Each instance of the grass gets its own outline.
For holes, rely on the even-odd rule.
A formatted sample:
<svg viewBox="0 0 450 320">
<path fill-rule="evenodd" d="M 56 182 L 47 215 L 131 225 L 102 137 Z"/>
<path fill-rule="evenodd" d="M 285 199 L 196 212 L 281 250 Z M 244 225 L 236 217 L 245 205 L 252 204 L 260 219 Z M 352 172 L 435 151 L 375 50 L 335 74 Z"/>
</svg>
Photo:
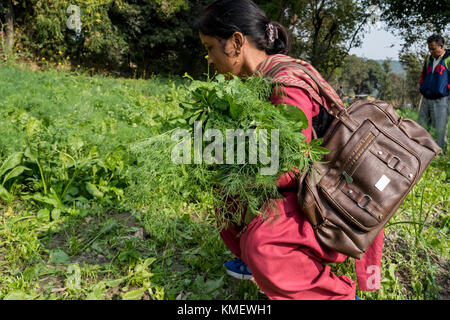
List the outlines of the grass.
<svg viewBox="0 0 450 320">
<path fill-rule="evenodd" d="M 183 80 L 156 77 L 148 81 L 90 77 L 60 72 L 33 72 L 13 66 L 0 65 L 0 168 L 12 154 L 22 154 L 20 160 L 0 177 L 9 199 L 0 202 L 0 299 L 224 299 L 231 300 L 268 299 L 254 283 L 235 280 L 226 275 L 222 264 L 233 256 L 223 244 L 213 220 L 208 214 L 209 203 L 206 199 L 197 203 L 180 203 L 180 211 L 167 210 L 149 211 L 132 207 L 125 201 L 126 189 L 130 184 L 127 167 L 135 165 L 135 160 L 124 151 L 129 144 L 164 130 L 159 119 L 167 119 L 178 112 L 177 105 L 185 93 L 181 87 Z M 374 292 L 356 292 L 363 299 L 450 299 L 448 198 L 449 192 L 449 156 L 435 159 L 421 180 L 407 198 L 397 214 L 386 226 L 382 267 L 382 289 Z M 343 263 L 331 266 L 337 274 L 345 274 L 355 279 L 354 260 L 348 259 Z M 408 111 L 407 117 L 416 118 L 416 112 Z M 161 190 L 162 196 L 170 196 L 170 190 Z"/>
</svg>

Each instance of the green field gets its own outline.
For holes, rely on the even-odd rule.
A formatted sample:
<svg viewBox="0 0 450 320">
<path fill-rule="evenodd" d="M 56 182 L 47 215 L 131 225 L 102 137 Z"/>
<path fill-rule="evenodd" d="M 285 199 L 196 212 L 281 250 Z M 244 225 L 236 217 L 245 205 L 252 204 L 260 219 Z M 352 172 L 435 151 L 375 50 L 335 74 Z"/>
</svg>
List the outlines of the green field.
<svg viewBox="0 0 450 320">
<path fill-rule="evenodd" d="M 193 202 L 187 191 L 186 200 L 173 207 L 150 208 L 128 201 L 127 196 L 132 188 L 137 188 L 130 171 L 138 162 L 128 148 L 131 144 L 165 131 L 171 125 L 169 120 L 183 111 L 177 105 L 187 93 L 183 85 L 187 79 L 155 77 L 148 80 L 89 77 L 78 74 L 58 72 L 34 72 L 11 65 L 0 65 L 0 215 L 0 299 L 268 299 L 253 282 L 238 281 L 227 276 L 222 264 L 232 256 L 221 241 L 213 219 L 210 199 L 200 193 Z M 449 228 L 450 160 L 448 156 L 436 158 L 386 228 L 382 269 L 382 290 L 357 294 L 363 299 L 450 299 Z M 356 280 L 353 259 L 347 259 L 344 263 L 331 266 L 337 274 L 345 274 Z M 161 199 L 171 200 L 171 192 L 182 192 L 162 187 Z M 401 111 L 414 120 L 417 116 L 415 111 Z"/>
</svg>

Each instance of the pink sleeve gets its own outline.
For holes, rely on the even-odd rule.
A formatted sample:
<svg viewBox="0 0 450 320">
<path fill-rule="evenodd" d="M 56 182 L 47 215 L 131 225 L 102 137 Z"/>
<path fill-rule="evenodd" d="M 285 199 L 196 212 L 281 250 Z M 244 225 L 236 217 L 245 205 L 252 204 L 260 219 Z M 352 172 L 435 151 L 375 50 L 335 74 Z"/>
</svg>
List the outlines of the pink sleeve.
<svg viewBox="0 0 450 320">
<path fill-rule="evenodd" d="M 275 106 L 279 104 L 286 104 L 298 106 L 305 114 L 308 120 L 308 127 L 302 131 L 305 136 L 308 143 L 311 141 L 312 133 L 312 118 L 318 111 L 320 107 L 305 90 L 295 87 L 283 87 L 284 95 L 276 95 L 274 90 L 270 99 Z M 295 188 L 297 185 L 296 181 L 293 177 L 293 175 L 286 174 L 281 176 L 277 182 L 277 186 L 280 188 Z M 299 171 L 295 170 L 297 172 Z"/>
</svg>

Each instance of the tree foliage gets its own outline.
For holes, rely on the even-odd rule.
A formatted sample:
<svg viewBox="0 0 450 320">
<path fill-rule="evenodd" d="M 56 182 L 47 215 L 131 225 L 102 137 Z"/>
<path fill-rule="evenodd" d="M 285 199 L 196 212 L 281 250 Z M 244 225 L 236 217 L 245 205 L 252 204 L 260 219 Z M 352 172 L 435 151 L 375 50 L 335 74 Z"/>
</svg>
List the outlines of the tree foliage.
<svg viewBox="0 0 450 320">
<path fill-rule="evenodd" d="M 341 66 L 350 49 L 361 44 L 364 27 L 370 20 L 373 11 L 368 9 L 366 1 L 344 0 L 316 0 L 298 1 L 294 0 L 278 1 L 266 1 L 255 1 L 264 9 L 271 19 L 279 21 L 288 27 L 292 42 L 292 54 L 309 61 L 323 74 L 325 78 L 330 79 L 334 71 Z"/>
<path fill-rule="evenodd" d="M 62 55 L 71 57 L 76 63 L 88 67 L 111 70 L 133 75 L 140 75 L 163 72 L 183 74 L 187 72 L 199 76 L 207 70 L 203 57 L 204 53 L 198 36 L 191 26 L 203 8 L 213 0 L 56 0 L 49 1 L 37 0 L 13 1 L 16 31 L 16 48 L 25 52 L 32 58 L 58 61 Z M 367 0 L 315 0 L 299 1 L 289 0 L 277 1 L 255 0 L 272 20 L 280 21 L 288 29 L 292 39 L 292 56 L 302 58 L 311 62 L 325 77 L 330 78 L 332 74 L 342 63 L 349 50 L 360 43 L 363 27 L 371 15 L 364 4 Z M 66 11 L 70 4 L 78 5 L 81 10 L 82 33 L 78 34 L 67 27 L 66 23 L 71 14 Z M 0 19 L 4 13 L 0 5 Z"/>
<path fill-rule="evenodd" d="M 415 43 L 419 42 L 424 43 L 427 37 L 433 33 L 440 33 L 449 36 L 450 30 L 447 28 L 450 24 L 450 0 L 395 0 L 371 0 L 371 3 L 378 6 L 382 12 L 381 18 L 391 29 L 396 31 L 402 36 L 405 41 L 405 51 Z"/>
<path fill-rule="evenodd" d="M 148 74 L 152 72 L 177 73 L 181 74 L 187 71 L 191 74 L 198 75 L 206 71 L 206 64 L 203 59 L 204 53 L 198 34 L 192 28 L 193 23 L 207 3 L 212 2 L 205 0 L 177 0 L 173 1 L 161 0 L 143 0 L 139 1 L 123 0 L 120 4 L 116 3 L 110 13 L 115 23 L 123 32 L 129 47 L 128 62 L 137 66 L 139 70 Z"/>
<path fill-rule="evenodd" d="M 75 64 L 118 72 L 124 75 L 150 75 L 154 73 L 192 74 L 197 77 L 206 71 L 205 55 L 198 36 L 191 26 L 205 6 L 214 0 L 52 0 L 9 0 L 0 2 L 0 20 L 4 23 L 7 3 L 13 3 L 15 42 L 14 50 L 27 54 L 30 59 L 43 59 L 57 61 L 68 55 Z M 350 49 L 361 44 L 365 28 L 371 21 L 375 9 L 372 5 L 378 5 L 382 11 L 382 18 L 393 28 L 400 28 L 406 36 L 426 37 L 429 33 L 414 32 L 419 28 L 444 32 L 449 20 L 449 10 L 444 10 L 449 0 L 432 3 L 428 1 L 370 0 L 279 0 L 275 1 L 255 0 L 271 19 L 281 22 L 287 29 L 292 39 L 291 56 L 311 62 L 328 80 L 333 79 L 333 73 L 342 67 Z M 70 16 L 66 9 L 73 3 L 81 8 L 82 33 L 78 34 L 67 27 L 67 20 Z M 374 89 L 372 79 L 359 84 L 361 92 Z M 378 77 L 366 70 L 368 78 Z"/>
<path fill-rule="evenodd" d="M 67 0 L 44 1 L 40 0 L 13 1 L 16 30 L 15 47 L 33 58 L 57 61 L 63 56 L 69 56 L 73 61 L 86 67 L 92 67 L 131 74 L 149 74 L 153 72 L 178 73 L 190 72 L 199 74 L 207 67 L 201 67 L 203 51 L 200 41 L 190 25 L 208 1 L 204 0 L 82 0 L 73 1 Z M 71 14 L 67 10 L 73 3 L 80 8 L 82 25 L 80 35 L 68 28 L 67 21 Z M 0 19 L 5 15 L 5 8 L 0 5 Z"/>
<path fill-rule="evenodd" d="M 381 83 L 383 76 L 383 71 L 381 66 L 376 60 L 365 60 L 354 55 L 349 55 L 344 59 L 344 63 L 333 81 L 343 87 L 345 93 L 350 96 L 363 93 L 368 94 L 373 94 L 375 90 L 380 90 Z"/>
<path fill-rule="evenodd" d="M 423 59 L 411 53 L 405 53 L 400 55 L 400 60 L 402 64 L 406 71 L 405 85 L 406 87 L 405 92 L 408 99 L 412 105 L 418 105 L 420 100 L 419 83 L 423 65 Z"/>
<path fill-rule="evenodd" d="M 95 65 L 107 68 L 120 65 L 123 56 L 127 51 L 127 45 L 116 26 L 111 21 L 108 14 L 109 9 L 113 4 L 115 0 L 79 0 L 75 3 L 81 8 L 82 33 L 78 35 L 72 30 L 67 27 L 67 21 L 71 15 L 66 11 L 73 1 L 61 0 L 46 1 L 38 0 L 24 0 L 14 3 L 14 10 L 16 19 L 15 23 L 17 27 L 16 38 L 16 46 L 36 57 L 56 61 L 62 56 L 69 56 L 77 62 L 86 66 L 91 66 Z"/>
<path fill-rule="evenodd" d="M 0 34 L 3 35 L 4 33 L 4 38 L 2 38 L 1 47 L 9 56 L 12 52 L 14 40 L 14 19 L 13 0 L 6 0 L 2 3 L 0 3 Z"/>
<path fill-rule="evenodd" d="M 394 97 L 393 82 L 391 68 L 391 59 L 386 59 L 383 63 L 382 67 L 384 72 L 383 78 L 381 82 L 381 86 L 379 94 L 379 98 L 382 100 L 389 101 L 393 99 Z"/>
</svg>

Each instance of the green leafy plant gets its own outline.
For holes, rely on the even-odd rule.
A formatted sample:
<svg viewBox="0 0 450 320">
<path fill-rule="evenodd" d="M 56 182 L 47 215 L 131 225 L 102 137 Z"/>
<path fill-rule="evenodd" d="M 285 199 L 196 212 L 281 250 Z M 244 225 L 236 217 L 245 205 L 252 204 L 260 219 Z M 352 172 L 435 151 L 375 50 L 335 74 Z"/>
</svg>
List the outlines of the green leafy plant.
<svg viewBox="0 0 450 320">
<path fill-rule="evenodd" d="M 180 105 L 183 111 L 180 117 L 185 121 L 182 126 L 191 136 L 195 135 L 196 123 L 201 124 L 203 130 L 213 129 L 219 131 L 224 138 L 229 130 L 241 130 L 244 134 L 249 132 L 269 145 L 278 143 L 279 150 L 272 150 L 268 152 L 271 156 L 276 154 L 277 168 L 273 174 L 266 175 L 261 173 L 261 168 L 266 167 L 261 161 L 251 164 L 249 160 L 241 164 L 238 159 L 239 147 L 235 144 L 232 160 L 225 155 L 214 154 L 215 162 L 202 161 L 192 164 L 175 164 L 171 158 L 171 152 L 176 144 L 171 138 L 175 129 L 134 144 L 131 149 L 138 159 L 139 164 L 134 171 L 135 183 L 130 189 L 130 199 L 152 211 L 159 207 L 176 210 L 177 206 L 168 205 L 165 197 L 161 197 L 161 190 L 167 188 L 171 190 L 170 197 L 173 203 L 193 202 L 198 200 L 201 193 L 208 193 L 219 222 L 225 227 L 230 220 L 236 223 L 241 222 L 242 212 L 248 212 L 253 215 L 266 214 L 261 208 L 268 200 L 283 197 L 278 193 L 276 182 L 282 173 L 295 175 L 293 169 L 301 170 L 307 167 L 311 161 L 318 161 L 326 150 L 320 147 L 320 141 L 310 144 L 306 143 L 302 130 L 307 127 L 307 118 L 297 106 L 281 105 L 275 108 L 268 100 L 274 86 L 268 80 L 254 77 L 244 80 L 234 77 L 228 80 L 223 75 L 219 75 L 211 82 L 192 81 L 187 88 L 189 95 Z M 189 159 L 203 156 L 196 154 L 196 142 L 191 140 Z M 249 143 L 245 143 L 245 157 L 256 157 L 255 149 L 251 149 Z M 279 141 L 272 141 L 271 130 L 279 131 Z M 208 143 L 202 140 L 200 149 L 204 151 Z M 157 152 L 165 149 L 165 153 Z M 204 191 L 198 193 L 198 188 Z M 260 135 L 263 131 L 268 134 Z M 274 208 L 273 203 L 268 204 Z"/>
<path fill-rule="evenodd" d="M 9 190 L 5 189 L 5 184 L 10 180 L 16 178 L 26 171 L 31 171 L 28 167 L 21 165 L 24 154 L 22 152 L 18 152 L 11 155 L 4 161 L 0 167 L 0 177 L 1 181 L 0 190 L 0 198 L 9 203 L 15 198 L 11 193 L 11 189 L 12 189 L 14 185 L 10 186 Z"/>
</svg>

